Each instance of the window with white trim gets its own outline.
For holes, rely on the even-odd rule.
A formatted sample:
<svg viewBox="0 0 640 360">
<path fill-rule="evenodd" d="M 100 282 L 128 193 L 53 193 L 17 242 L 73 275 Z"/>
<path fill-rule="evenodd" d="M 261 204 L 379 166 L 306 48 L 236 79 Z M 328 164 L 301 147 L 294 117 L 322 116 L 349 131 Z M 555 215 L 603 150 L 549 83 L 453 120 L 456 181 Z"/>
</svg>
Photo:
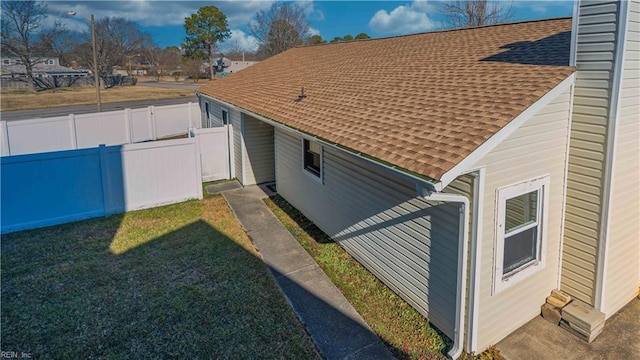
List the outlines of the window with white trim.
<svg viewBox="0 0 640 360">
<path fill-rule="evenodd" d="M 303 139 L 303 169 L 308 173 L 314 176 L 319 179 L 322 179 L 322 147 L 319 143 L 305 139 Z"/>
<path fill-rule="evenodd" d="M 53 59 L 47 59 L 45 63 L 47 65 L 53 65 L 55 64 Z"/>
<path fill-rule="evenodd" d="M 546 176 L 503 188 L 497 190 L 496 229 L 496 248 L 494 282 L 494 294 L 520 281 L 543 268 L 545 263 L 546 235 L 546 220 L 548 203 L 549 177 Z"/>
</svg>

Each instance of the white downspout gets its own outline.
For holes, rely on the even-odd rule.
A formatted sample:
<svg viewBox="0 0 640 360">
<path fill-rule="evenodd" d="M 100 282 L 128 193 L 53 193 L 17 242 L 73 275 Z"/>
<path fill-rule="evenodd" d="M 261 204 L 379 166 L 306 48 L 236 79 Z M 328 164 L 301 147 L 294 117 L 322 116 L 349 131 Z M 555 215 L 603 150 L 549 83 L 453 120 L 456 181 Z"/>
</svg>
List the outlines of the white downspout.
<svg viewBox="0 0 640 360">
<path fill-rule="evenodd" d="M 469 199 L 462 195 L 446 193 L 430 193 L 423 198 L 432 201 L 462 203 L 461 216 L 459 227 L 458 263 L 457 280 L 457 285 L 456 310 L 454 332 L 454 343 L 448 354 L 452 359 L 456 359 L 461 355 L 463 350 L 464 334 L 465 306 L 467 274 L 468 231 L 468 226 L 470 214 L 470 204 Z"/>
</svg>

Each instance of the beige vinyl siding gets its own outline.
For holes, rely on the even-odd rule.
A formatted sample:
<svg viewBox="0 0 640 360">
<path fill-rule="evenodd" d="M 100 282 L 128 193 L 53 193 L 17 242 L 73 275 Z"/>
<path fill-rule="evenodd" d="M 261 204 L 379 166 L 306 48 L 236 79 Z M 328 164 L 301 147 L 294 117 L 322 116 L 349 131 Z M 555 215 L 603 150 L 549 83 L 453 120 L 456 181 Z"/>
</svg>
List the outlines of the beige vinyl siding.
<svg viewBox="0 0 640 360">
<path fill-rule="evenodd" d="M 473 223 L 475 204 L 474 192 L 475 180 L 474 175 L 466 174 L 458 177 L 448 185 L 442 192 L 462 195 L 469 199 L 469 211 L 468 238 L 470 242 L 473 235 L 473 229 L 474 223 Z M 467 257 L 468 261 L 467 272 L 467 282 L 464 303 L 469 305 L 469 297 L 471 294 L 471 290 L 469 287 L 471 276 L 471 263 L 470 259 L 472 258 L 472 246 L 468 246 Z M 465 313 L 464 326 L 465 332 L 467 331 L 470 311 L 468 307 Z"/>
<path fill-rule="evenodd" d="M 577 39 L 577 68 L 570 148 L 562 276 L 561 288 L 586 303 L 594 305 L 596 281 L 598 250 L 602 211 L 601 202 L 603 192 L 607 135 L 607 125 L 610 103 L 609 97 L 611 90 L 615 52 L 616 22 L 619 4 L 612 0 L 611 2 L 581 2 L 578 34 Z"/>
<path fill-rule="evenodd" d="M 558 262 L 560 245 L 563 193 L 570 106 L 570 91 L 567 90 L 533 116 L 475 165 L 486 169 L 483 205 L 482 232 L 479 237 L 479 245 L 482 254 L 481 263 L 478 326 L 478 351 L 499 341 L 539 314 L 541 305 L 557 285 L 558 277 Z M 499 188 L 519 183 L 546 175 L 550 176 L 549 195 L 549 202 L 543 206 L 549 215 L 543 242 L 545 266 L 527 278 L 493 295 L 494 258 L 496 213 L 496 195 Z"/>
<path fill-rule="evenodd" d="M 377 277 L 425 316 L 449 337 L 453 337 L 456 309 L 457 249 L 459 237 L 459 204 L 430 203 L 416 196 L 416 186 L 411 182 L 405 181 L 388 171 L 342 152 L 324 147 L 323 153 L 323 182 L 304 171 L 302 163 L 302 138 L 277 128 L 276 133 L 276 171 L 278 192 L 373 273 Z"/>
<path fill-rule="evenodd" d="M 622 85 L 619 101 L 617 124 L 617 132 L 614 147 L 611 201 L 609 212 L 609 227 L 607 237 L 607 250 L 605 266 L 603 311 L 608 318 L 614 314 L 637 295 L 640 283 L 640 137 L 640 2 L 633 1 L 629 3 L 629 25 L 627 29 L 622 77 Z"/>
<path fill-rule="evenodd" d="M 243 156 L 244 186 L 258 184 L 275 181 L 274 144 L 274 127 L 243 113 L 243 123 L 242 130 L 244 146 Z"/>
</svg>

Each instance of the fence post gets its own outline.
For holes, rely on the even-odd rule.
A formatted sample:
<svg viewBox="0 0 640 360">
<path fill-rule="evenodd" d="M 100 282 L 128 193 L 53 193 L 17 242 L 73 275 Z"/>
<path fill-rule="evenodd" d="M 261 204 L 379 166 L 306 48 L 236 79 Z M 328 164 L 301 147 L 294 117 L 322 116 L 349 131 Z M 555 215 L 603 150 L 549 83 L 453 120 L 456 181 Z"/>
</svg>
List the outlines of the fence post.
<svg viewBox="0 0 640 360">
<path fill-rule="evenodd" d="M 126 130 L 126 135 L 127 143 L 131 144 L 132 142 L 133 144 L 132 124 L 132 120 L 131 109 L 129 108 L 125 108 L 124 111 L 125 122 Z"/>
<path fill-rule="evenodd" d="M 102 188 L 104 208 L 104 215 L 105 217 L 109 215 L 111 208 L 111 204 L 110 200 L 111 196 L 111 189 L 108 176 L 109 167 L 108 166 L 108 156 L 106 147 L 104 144 L 100 144 L 98 150 L 99 148 L 99 154 L 101 174 L 102 184 Z"/>
<path fill-rule="evenodd" d="M 200 137 L 196 136 L 193 138 L 194 144 L 195 159 L 196 171 L 196 187 L 197 191 L 198 199 L 203 199 L 203 195 L 202 184 L 203 181 L 202 176 L 202 156 L 200 146 Z"/>
<path fill-rule="evenodd" d="M 189 120 L 188 124 L 189 128 L 193 127 L 192 114 L 192 102 L 188 102 L 188 122 Z"/>
<path fill-rule="evenodd" d="M 78 140 L 77 135 L 76 122 L 75 115 L 73 114 L 69 114 L 70 128 L 71 126 L 72 136 L 72 145 L 73 149 L 78 149 Z"/>
<path fill-rule="evenodd" d="M 6 121 L 1 121 L 1 126 L 5 128 L 4 129 L 3 133 L 4 133 L 2 141 L 4 145 L 2 147 L 2 155 L 11 155 L 11 148 L 10 143 L 8 122 Z M 6 148 L 6 153 L 8 154 L 5 154 L 5 146 Z"/>
<path fill-rule="evenodd" d="M 157 140 L 156 120 L 155 113 L 155 107 L 152 105 L 148 107 L 149 117 L 149 121 L 151 122 L 152 136 L 152 140 Z"/>
</svg>

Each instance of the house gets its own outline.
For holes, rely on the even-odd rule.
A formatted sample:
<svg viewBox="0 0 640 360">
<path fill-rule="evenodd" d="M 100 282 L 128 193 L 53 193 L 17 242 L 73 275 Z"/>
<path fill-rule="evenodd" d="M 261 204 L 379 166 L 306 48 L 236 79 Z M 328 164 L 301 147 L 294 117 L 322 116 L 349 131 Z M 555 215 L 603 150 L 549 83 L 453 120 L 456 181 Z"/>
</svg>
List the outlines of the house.
<svg viewBox="0 0 640 360">
<path fill-rule="evenodd" d="M 242 55 L 236 56 L 227 56 L 228 61 L 230 66 L 225 70 L 230 73 L 234 73 L 244 69 L 255 64 L 259 62 L 254 55 L 245 55 L 243 51 Z"/>
<path fill-rule="evenodd" d="M 213 55 L 215 56 L 214 65 L 214 73 L 222 73 L 224 77 L 225 75 L 237 72 L 255 64 L 259 62 L 255 57 L 255 55 L 245 55 L 243 52 L 242 55 L 226 56 L 222 54 Z M 204 62 L 201 67 L 201 72 L 209 72 L 209 66 L 208 62 Z"/>
<path fill-rule="evenodd" d="M 33 65 L 33 73 L 35 78 L 58 77 L 65 77 L 69 76 L 74 77 L 83 77 L 87 76 L 87 72 L 74 69 L 60 65 L 59 57 L 47 57 L 41 59 L 39 62 Z M 3 57 L 1 59 L 1 76 L 12 78 L 26 76 L 26 69 L 20 58 L 14 57 Z"/>
<path fill-rule="evenodd" d="M 638 198 L 640 164 L 638 34 L 639 2 L 587 2 L 577 5 L 574 18 L 553 19 L 294 48 L 198 90 L 203 110 L 203 126 L 229 125 L 231 174 L 244 185 L 275 182 L 281 195 L 455 342 L 449 354 L 455 359 L 462 351 L 479 352 L 502 339 L 539 314 L 541 306 L 554 288 L 564 290 L 608 317 L 637 295 L 640 282 L 640 202 Z"/>
</svg>

